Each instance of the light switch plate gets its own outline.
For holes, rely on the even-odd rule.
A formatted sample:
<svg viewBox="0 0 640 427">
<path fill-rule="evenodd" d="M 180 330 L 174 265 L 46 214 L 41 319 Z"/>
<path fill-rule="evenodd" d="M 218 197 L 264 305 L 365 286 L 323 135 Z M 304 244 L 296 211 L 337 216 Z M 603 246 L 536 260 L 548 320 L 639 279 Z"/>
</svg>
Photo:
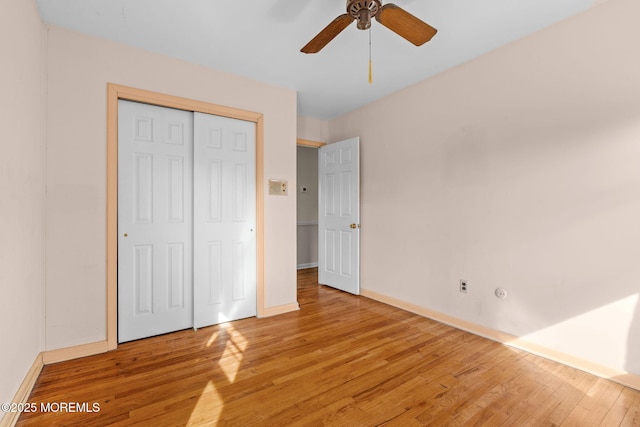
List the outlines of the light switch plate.
<svg viewBox="0 0 640 427">
<path fill-rule="evenodd" d="M 268 179 L 269 191 L 269 195 L 283 195 L 283 196 L 288 194 L 288 181 L 284 180 L 280 180 Z"/>
</svg>

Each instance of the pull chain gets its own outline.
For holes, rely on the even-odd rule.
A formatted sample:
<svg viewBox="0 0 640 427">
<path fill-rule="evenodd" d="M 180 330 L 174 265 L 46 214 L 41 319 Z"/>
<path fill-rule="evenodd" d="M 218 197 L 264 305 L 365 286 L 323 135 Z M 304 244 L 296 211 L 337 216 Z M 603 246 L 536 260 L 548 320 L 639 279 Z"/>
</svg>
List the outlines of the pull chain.
<svg viewBox="0 0 640 427">
<path fill-rule="evenodd" d="M 368 73 L 368 83 L 371 84 L 373 83 L 372 66 L 372 61 L 371 34 L 371 26 L 369 29 L 369 54 Z"/>
</svg>

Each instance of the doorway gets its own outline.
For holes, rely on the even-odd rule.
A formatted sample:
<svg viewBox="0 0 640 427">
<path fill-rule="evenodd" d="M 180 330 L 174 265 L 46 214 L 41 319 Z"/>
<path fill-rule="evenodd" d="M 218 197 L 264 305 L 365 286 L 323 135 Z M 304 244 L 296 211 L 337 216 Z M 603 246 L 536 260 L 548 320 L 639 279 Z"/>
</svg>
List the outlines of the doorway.
<svg viewBox="0 0 640 427">
<path fill-rule="evenodd" d="M 317 256 L 318 282 L 356 295 L 360 292 L 360 170 L 359 137 L 330 144 L 318 143 L 298 139 L 298 256 L 298 268 L 315 267 L 310 263 L 301 262 L 300 254 L 313 251 L 312 245 L 317 247 Z M 318 228 L 314 234 L 318 243 L 309 238 L 303 239 L 312 233 L 304 231 L 309 223 L 301 222 L 300 217 L 308 208 L 302 204 L 309 201 L 305 195 L 311 188 L 318 203 L 311 214 L 306 213 L 307 217 L 312 217 L 318 221 L 310 224 Z M 304 151 L 310 146 L 315 152 L 312 158 L 317 167 L 311 169 L 305 157 L 310 155 Z M 314 171 L 312 177 L 309 169 Z M 309 186 L 310 181 L 315 187 Z"/>
<path fill-rule="evenodd" d="M 297 270 L 313 268 L 318 267 L 318 148 L 300 145 L 297 145 L 297 152 Z"/>
</svg>

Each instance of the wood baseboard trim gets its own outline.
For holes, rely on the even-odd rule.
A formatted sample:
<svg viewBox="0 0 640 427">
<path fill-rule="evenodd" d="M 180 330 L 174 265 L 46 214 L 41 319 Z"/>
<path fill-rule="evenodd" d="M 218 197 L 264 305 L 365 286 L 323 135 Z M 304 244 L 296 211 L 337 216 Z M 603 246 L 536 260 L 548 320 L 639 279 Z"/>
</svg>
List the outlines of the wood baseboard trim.
<svg viewBox="0 0 640 427">
<path fill-rule="evenodd" d="M 109 345 L 107 340 L 59 349 L 47 351 L 42 353 L 43 363 L 46 365 L 83 357 L 104 353 L 109 351 Z"/>
<path fill-rule="evenodd" d="M 513 341 L 504 343 L 506 345 L 523 350 L 541 357 L 543 357 L 600 377 L 640 391 L 640 375 L 633 374 L 625 371 L 615 369 L 559 351 L 516 337 Z"/>
<path fill-rule="evenodd" d="M 296 301 L 295 303 L 288 304 L 274 307 L 265 308 L 261 316 L 259 317 L 269 317 L 290 312 L 296 311 L 300 310 L 299 305 Z"/>
<path fill-rule="evenodd" d="M 31 392 L 40 373 L 44 365 L 43 360 L 42 353 L 39 353 L 36 357 L 31 367 L 28 371 L 22 383 L 16 393 L 11 403 L 27 403 Z M 7 412 L 0 420 L 0 427 L 10 427 L 15 426 L 21 413 L 19 412 Z"/>
<path fill-rule="evenodd" d="M 516 336 L 467 321 L 395 298 L 366 289 L 361 289 L 361 296 L 375 300 L 451 326 L 501 343 L 580 370 L 640 391 L 640 375 L 614 369 L 562 352 L 531 342 Z"/>
</svg>

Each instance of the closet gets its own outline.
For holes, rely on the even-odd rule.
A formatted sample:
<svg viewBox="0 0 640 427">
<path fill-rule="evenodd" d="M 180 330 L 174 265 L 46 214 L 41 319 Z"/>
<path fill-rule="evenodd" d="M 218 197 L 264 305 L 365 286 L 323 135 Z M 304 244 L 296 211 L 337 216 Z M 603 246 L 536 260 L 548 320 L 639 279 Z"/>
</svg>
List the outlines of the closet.
<svg viewBox="0 0 640 427">
<path fill-rule="evenodd" d="M 256 315 L 256 216 L 255 123 L 212 115 L 120 100 L 118 104 L 118 342 L 124 342 L 192 327 L 196 328 Z"/>
</svg>

